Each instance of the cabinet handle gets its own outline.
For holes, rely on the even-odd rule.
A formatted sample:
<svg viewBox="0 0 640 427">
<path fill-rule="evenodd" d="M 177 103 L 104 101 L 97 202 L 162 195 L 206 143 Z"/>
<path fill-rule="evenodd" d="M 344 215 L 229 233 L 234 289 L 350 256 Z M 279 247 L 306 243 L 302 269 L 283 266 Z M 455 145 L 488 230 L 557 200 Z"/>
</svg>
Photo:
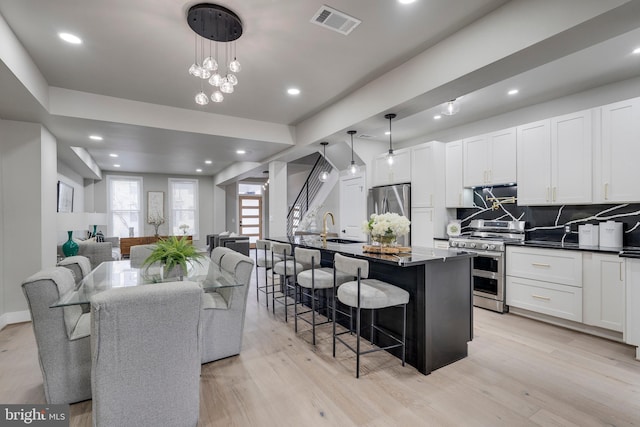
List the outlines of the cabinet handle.
<svg viewBox="0 0 640 427">
<path fill-rule="evenodd" d="M 550 187 L 547 187 L 547 191 L 546 200 L 549 201 L 550 201 Z"/>
<path fill-rule="evenodd" d="M 608 183 L 605 183 L 604 186 L 604 200 L 608 200 Z"/>
<path fill-rule="evenodd" d="M 551 299 L 550 297 L 540 296 L 541 295 L 532 294 L 531 296 L 534 298 L 547 301 L 550 301 Z"/>
<path fill-rule="evenodd" d="M 621 283 L 623 281 L 622 270 L 622 262 L 620 262 L 619 265 L 619 277 Z"/>
<path fill-rule="evenodd" d="M 556 199 L 556 187 L 553 187 L 553 200 L 555 203 Z"/>
<path fill-rule="evenodd" d="M 463 194 L 459 193 L 459 201 L 458 205 L 461 206 L 462 206 L 462 195 Z"/>
<path fill-rule="evenodd" d="M 483 171 L 483 183 L 486 183 L 487 181 L 487 171 L 485 171 L 487 170 Z"/>
<path fill-rule="evenodd" d="M 492 170 L 489 170 L 488 173 L 488 182 L 491 182 L 492 180 Z"/>
<path fill-rule="evenodd" d="M 433 194 L 430 194 L 430 207 L 434 206 L 433 205 Z"/>
<path fill-rule="evenodd" d="M 531 263 L 532 266 L 537 267 L 542 267 L 549 268 L 550 266 L 550 264 L 538 263 Z"/>
</svg>

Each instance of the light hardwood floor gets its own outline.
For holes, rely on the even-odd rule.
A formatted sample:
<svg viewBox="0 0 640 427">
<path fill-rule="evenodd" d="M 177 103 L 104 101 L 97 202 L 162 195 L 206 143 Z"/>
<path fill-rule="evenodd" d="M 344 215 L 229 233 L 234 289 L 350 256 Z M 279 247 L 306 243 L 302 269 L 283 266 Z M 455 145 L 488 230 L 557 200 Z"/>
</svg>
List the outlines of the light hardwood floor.
<svg viewBox="0 0 640 427">
<path fill-rule="evenodd" d="M 475 339 L 469 344 L 469 357 L 425 376 L 409 366 L 403 368 L 399 360 L 383 352 L 364 356 L 360 380 L 354 377 L 355 359 L 352 353 L 339 345 L 337 359 L 331 357 L 330 325 L 318 328 L 318 346 L 313 349 L 308 325 L 299 322 L 302 332 L 294 334 L 292 318 L 285 324 L 280 306 L 275 317 L 264 306 L 255 304 L 255 283 L 249 294 L 243 349 L 239 356 L 203 365 L 201 387 L 200 426 L 345 426 L 356 425 L 379 426 L 517 426 L 530 425 L 553 426 L 640 426 L 640 362 L 633 359 L 634 351 L 628 346 L 512 315 L 502 315 L 475 308 Z M 31 324 L 10 325 L 0 332 L 0 403 L 45 403 Z M 91 401 L 71 405 L 71 426 L 91 426 Z"/>
</svg>

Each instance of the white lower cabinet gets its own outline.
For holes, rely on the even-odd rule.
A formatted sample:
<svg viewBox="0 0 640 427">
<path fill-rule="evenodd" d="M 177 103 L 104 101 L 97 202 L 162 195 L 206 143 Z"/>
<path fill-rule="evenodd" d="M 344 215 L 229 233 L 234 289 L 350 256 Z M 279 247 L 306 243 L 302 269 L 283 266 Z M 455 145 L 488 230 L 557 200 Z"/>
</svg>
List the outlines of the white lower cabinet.
<svg viewBox="0 0 640 427">
<path fill-rule="evenodd" d="M 636 359 L 640 360 L 640 259 L 626 258 L 626 282 L 625 297 L 626 303 L 625 318 L 623 335 L 625 343 L 636 346 Z"/>
<path fill-rule="evenodd" d="M 625 308 L 625 260 L 615 255 L 586 252 L 583 257 L 583 323 L 619 332 L 623 331 Z"/>
<path fill-rule="evenodd" d="M 582 259 L 582 252 L 574 251 L 508 246 L 506 254 L 506 299 L 507 305 L 577 322 L 582 322 L 583 318 Z"/>
<path fill-rule="evenodd" d="M 578 322 L 582 322 L 582 288 L 554 283 L 515 277 L 507 276 L 506 287 L 507 287 L 506 296 L 507 305 L 545 314 Z"/>
</svg>

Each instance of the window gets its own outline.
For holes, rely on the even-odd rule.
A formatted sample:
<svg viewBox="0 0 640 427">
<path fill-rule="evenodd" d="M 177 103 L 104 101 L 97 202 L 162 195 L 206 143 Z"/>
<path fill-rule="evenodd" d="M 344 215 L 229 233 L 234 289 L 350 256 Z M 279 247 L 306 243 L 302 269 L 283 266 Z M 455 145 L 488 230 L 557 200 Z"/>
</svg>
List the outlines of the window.
<svg viewBox="0 0 640 427">
<path fill-rule="evenodd" d="M 198 180 L 186 179 L 177 179 L 169 178 L 169 226 L 172 234 L 178 236 L 186 234 L 192 235 L 194 240 L 198 240 Z"/>
<path fill-rule="evenodd" d="M 108 198 L 109 226 L 112 235 L 117 237 L 140 236 L 142 235 L 142 177 L 108 176 L 107 182 L 108 186 Z"/>
</svg>

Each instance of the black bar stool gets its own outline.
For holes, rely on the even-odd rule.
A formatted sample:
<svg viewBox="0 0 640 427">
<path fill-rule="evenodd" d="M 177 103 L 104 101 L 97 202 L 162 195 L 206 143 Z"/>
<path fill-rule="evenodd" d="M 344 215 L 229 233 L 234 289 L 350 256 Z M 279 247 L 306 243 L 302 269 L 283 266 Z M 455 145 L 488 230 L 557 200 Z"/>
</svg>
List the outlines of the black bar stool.
<svg viewBox="0 0 640 427">
<path fill-rule="evenodd" d="M 256 271 L 257 301 L 259 302 L 260 293 L 264 293 L 266 297 L 266 305 L 268 308 L 269 304 L 270 287 L 268 284 L 268 272 L 273 266 L 273 261 L 278 262 L 283 259 L 278 255 L 273 255 L 271 249 L 272 242 L 268 240 L 256 240 L 255 256 L 256 258 Z M 259 268 L 264 268 L 264 285 L 260 285 L 259 276 Z"/>
</svg>

